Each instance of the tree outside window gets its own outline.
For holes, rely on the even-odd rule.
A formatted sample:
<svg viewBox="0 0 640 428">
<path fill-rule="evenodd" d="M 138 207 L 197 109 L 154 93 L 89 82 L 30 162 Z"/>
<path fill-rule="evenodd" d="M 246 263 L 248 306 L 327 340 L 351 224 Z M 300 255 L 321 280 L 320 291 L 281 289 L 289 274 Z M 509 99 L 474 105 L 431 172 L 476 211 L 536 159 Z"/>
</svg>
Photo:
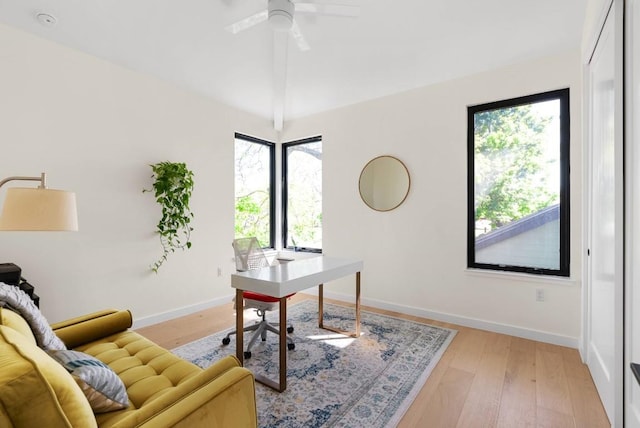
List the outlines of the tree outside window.
<svg viewBox="0 0 640 428">
<path fill-rule="evenodd" d="M 273 184 L 275 175 L 274 170 L 275 144 L 239 134 L 236 134 L 235 143 L 235 238 L 255 236 L 262 245 L 273 247 L 274 223 L 274 209 L 275 205 Z"/>
<path fill-rule="evenodd" d="M 320 136 L 283 144 L 283 244 L 285 248 L 314 252 L 320 252 L 322 248 L 322 142 Z"/>
</svg>

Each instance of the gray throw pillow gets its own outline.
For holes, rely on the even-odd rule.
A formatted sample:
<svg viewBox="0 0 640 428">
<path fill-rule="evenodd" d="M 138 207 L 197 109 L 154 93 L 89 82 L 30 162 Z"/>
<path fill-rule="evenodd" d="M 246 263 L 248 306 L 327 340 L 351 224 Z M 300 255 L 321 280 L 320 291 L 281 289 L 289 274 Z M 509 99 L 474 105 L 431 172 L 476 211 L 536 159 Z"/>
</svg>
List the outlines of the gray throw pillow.
<svg viewBox="0 0 640 428">
<path fill-rule="evenodd" d="M 57 361 L 69 371 L 80 387 L 88 400 L 94 413 L 102 413 L 122 409 L 128 407 L 128 398 L 125 386 L 122 381 L 110 367 L 96 358 L 87 354 L 78 351 L 68 350 L 58 350 L 56 351 L 48 351 L 49 355 Z"/>
</svg>

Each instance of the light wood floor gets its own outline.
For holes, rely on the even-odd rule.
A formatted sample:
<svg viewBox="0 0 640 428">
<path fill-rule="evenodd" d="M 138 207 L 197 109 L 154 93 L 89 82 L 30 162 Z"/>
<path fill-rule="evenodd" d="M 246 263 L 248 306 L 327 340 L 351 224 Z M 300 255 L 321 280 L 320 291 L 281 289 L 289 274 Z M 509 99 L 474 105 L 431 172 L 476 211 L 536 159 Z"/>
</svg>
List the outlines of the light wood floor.
<svg viewBox="0 0 640 428">
<path fill-rule="evenodd" d="M 582 428 L 610 426 L 587 367 L 582 364 L 577 350 L 509 336 L 366 307 L 365 310 L 455 329 L 459 331 L 398 427 L 519 427 L 569 427 Z M 233 307 L 231 303 L 137 330 L 161 346 L 170 349 L 233 326 L 236 322 Z M 290 303 L 316 297 L 298 293 Z"/>
</svg>

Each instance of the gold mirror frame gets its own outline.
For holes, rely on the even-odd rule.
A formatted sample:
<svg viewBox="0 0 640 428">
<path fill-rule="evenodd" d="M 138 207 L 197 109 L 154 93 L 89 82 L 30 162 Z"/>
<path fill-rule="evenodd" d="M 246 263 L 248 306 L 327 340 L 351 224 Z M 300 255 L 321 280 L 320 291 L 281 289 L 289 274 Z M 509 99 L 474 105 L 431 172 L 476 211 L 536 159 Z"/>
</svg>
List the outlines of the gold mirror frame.
<svg viewBox="0 0 640 428">
<path fill-rule="evenodd" d="M 365 204 L 374 210 L 383 212 L 390 211 L 400 206 L 407 198 L 411 185 L 410 174 L 405 164 L 395 157 L 387 155 L 383 155 L 370 160 L 364 167 L 361 172 L 358 185 L 361 198 Z"/>
</svg>

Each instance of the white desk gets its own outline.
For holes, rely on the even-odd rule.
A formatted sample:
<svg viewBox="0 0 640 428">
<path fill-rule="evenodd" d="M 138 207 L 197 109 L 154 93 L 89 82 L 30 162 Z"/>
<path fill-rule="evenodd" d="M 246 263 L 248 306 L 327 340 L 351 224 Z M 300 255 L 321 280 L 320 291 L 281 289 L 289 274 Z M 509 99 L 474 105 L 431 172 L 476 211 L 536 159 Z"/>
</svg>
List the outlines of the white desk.
<svg viewBox="0 0 640 428">
<path fill-rule="evenodd" d="M 319 285 L 319 327 L 358 338 L 360 334 L 360 273 L 363 267 L 363 261 L 321 256 L 289 262 L 284 264 L 232 274 L 231 279 L 232 288 L 236 288 L 236 302 L 242 302 L 243 291 L 251 291 L 279 298 L 279 319 L 280 323 L 279 348 L 280 369 L 278 383 L 256 374 L 256 380 L 280 392 L 286 389 L 286 322 L 286 296 Z M 347 276 L 352 274 L 356 274 L 356 288 L 355 329 L 353 333 L 324 325 L 323 320 L 323 284 L 327 282 Z M 243 349 L 243 333 L 244 319 L 242 310 L 236 310 L 236 354 L 242 365 L 244 360 Z"/>
</svg>

